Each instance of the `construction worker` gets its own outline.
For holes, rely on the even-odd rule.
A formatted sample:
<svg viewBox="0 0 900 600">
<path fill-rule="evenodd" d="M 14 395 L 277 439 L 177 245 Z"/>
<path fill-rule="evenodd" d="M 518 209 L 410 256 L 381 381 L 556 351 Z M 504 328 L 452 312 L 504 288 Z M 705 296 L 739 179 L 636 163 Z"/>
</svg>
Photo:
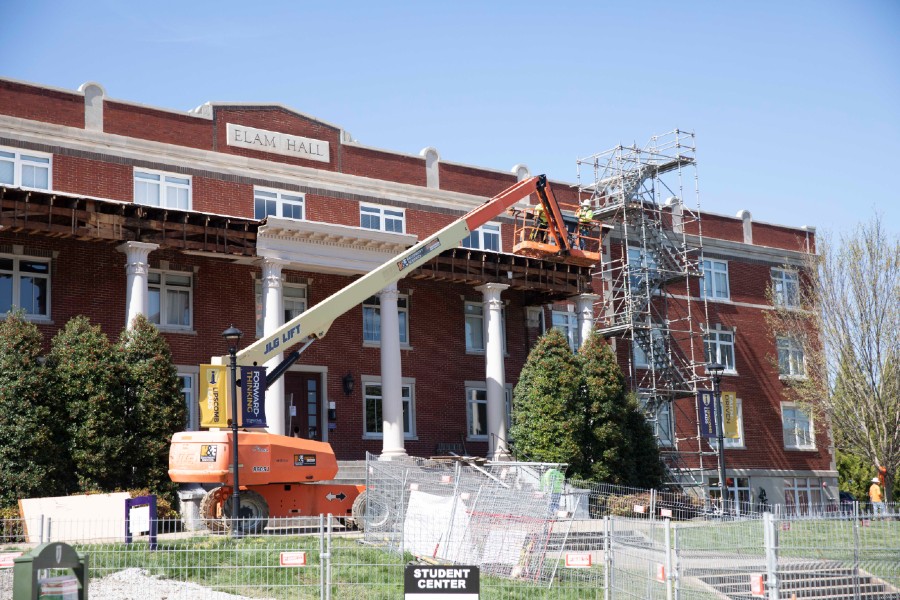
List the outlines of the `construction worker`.
<svg viewBox="0 0 900 600">
<path fill-rule="evenodd" d="M 540 479 L 540 487 L 541 491 L 550 493 L 549 511 L 554 518 L 559 507 L 560 499 L 564 487 L 565 477 L 562 472 L 555 468 L 551 467 L 544 472 Z"/>
<path fill-rule="evenodd" d="M 544 242 L 546 241 L 548 226 L 548 221 L 542 204 L 538 203 L 533 209 L 534 219 L 534 223 L 531 235 L 531 239 L 535 241 Z"/>
<path fill-rule="evenodd" d="M 579 248 L 584 250 L 584 238 L 589 235 L 589 230 L 593 222 L 593 211 L 591 205 L 590 200 L 584 198 L 575 214 L 579 224 Z"/>
<path fill-rule="evenodd" d="M 885 514 L 885 505 L 883 499 L 882 490 L 878 476 L 871 479 L 871 484 L 868 491 L 868 495 L 872 506 L 872 512 L 874 517 Z"/>
</svg>

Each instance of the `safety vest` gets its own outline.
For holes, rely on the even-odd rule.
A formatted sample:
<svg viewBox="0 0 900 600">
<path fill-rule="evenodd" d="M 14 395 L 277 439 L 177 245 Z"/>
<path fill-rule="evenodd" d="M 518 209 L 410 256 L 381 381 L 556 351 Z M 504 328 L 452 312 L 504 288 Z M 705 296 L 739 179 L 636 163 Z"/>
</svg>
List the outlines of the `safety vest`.
<svg viewBox="0 0 900 600">
<path fill-rule="evenodd" d="M 593 219 L 593 212 L 590 207 L 586 208 L 580 207 L 576 213 L 576 217 L 578 218 L 580 223 L 585 224 L 591 222 Z"/>
</svg>

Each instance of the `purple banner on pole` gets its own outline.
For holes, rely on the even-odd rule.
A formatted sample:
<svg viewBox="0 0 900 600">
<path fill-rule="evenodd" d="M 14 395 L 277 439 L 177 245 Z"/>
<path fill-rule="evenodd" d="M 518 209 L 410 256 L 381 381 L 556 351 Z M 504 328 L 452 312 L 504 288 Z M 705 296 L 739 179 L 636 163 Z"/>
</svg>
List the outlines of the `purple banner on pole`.
<svg viewBox="0 0 900 600">
<path fill-rule="evenodd" d="M 698 393 L 699 422 L 701 436 L 709 438 L 717 437 L 716 424 L 717 412 L 714 392 L 707 390 L 700 390 Z"/>
<path fill-rule="evenodd" d="M 263 428 L 267 427 L 265 411 L 265 386 L 266 380 L 265 367 L 255 366 L 241 366 L 241 381 L 242 399 L 241 422 L 243 427 L 256 428 Z"/>
</svg>

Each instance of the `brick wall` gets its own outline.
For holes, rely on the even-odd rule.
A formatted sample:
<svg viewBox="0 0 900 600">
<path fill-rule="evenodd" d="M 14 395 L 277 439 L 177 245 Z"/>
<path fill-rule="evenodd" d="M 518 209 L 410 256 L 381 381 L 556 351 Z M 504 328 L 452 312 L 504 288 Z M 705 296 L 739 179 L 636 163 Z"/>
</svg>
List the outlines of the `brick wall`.
<svg viewBox="0 0 900 600">
<path fill-rule="evenodd" d="M 78 93 L 71 93 L 47 89 L 9 81 L 0 80 L 0 114 L 43 122 L 80 128 L 84 128 L 84 96 Z"/>
<path fill-rule="evenodd" d="M 64 192 L 111 199 L 119 201 L 132 201 L 134 192 L 133 175 L 133 167 L 123 164 L 106 162 L 94 159 L 56 154 L 53 158 L 53 184 L 55 189 Z"/>
<path fill-rule="evenodd" d="M 424 158 L 405 156 L 377 150 L 352 146 L 342 146 L 342 172 L 353 175 L 420 186 L 424 187 L 426 183 L 426 174 Z"/>
<path fill-rule="evenodd" d="M 492 197 L 515 183 L 517 178 L 511 173 L 507 174 L 490 171 L 485 171 L 472 167 L 443 163 L 439 163 L 440 189 L 483 196 Z"/>
<path fill-rule="evenodd" d="M 776 341 L 765 323 L 766 290 L 771 282 L 770 265 L 731 257 L 729 264 L 730 301 L 708 301 L 708 324 L 712 329 L 721 324 L 723 330 L 733 331 L 736 375 L 723 374 L 721 384 L 722 392 L 735 392 L 742 403 L 744 449 L 725 449 L 727 468 L 746 469 L 825 470 L 830 468 L 829 442 L 824 423 L 816 422 L 816 450 L 785 450 L 782 432 L 781 402 L 785 399 L 786 385 L 778 376 Z M 697 422 L 694 398 L 682 398 L 675 401 L 674 411 L 677 436 L 683 441 L 678 444 L 687 465 L 697 467 L 701 464 L 697 450 L 713 451 L 704 441 L 699 449 L 696 442 Z M 625 340 L 617 340 L 617 358 L 627 374 L 631 361 L 631 343 Z M 686 302 L 681 299 L 668 298 L 669 317 L 686 313 Z M 703 315 L 703 304 L 695 299 L 691 309 L 694 315 Z M 704 467 L 715 468 L 715 454 L 704 457 Z M 680 347 L 684 356 L 691 356 L 689 348 L 683 340 Z M 703 357 L 699 338 L 694 349 L 695 356 Z M 695 284 L 690 295 L 696 298 L 699 292 Z M 647 371 L 638 368 L 638 377 Z"/>
<path fill-rule="evenodd" d="M 213 134 L 212 123 L 207 119 L 187 114 L 180 115 L 171 112 L 106 100 L 104 104 L 104 131 L 113 134 L 206 150 L 213 150 Z"/>
</svg>

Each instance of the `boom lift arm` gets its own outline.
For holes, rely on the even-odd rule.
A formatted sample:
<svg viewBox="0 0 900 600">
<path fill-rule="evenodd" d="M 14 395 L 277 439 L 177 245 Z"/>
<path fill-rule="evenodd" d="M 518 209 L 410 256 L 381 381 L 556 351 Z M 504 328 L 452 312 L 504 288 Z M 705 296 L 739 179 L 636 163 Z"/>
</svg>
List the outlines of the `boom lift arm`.
<svg viewBox="0 0 900 600">
<path fill-rule="evenodd" d="M 276 380 L 298 359 L 300 354 L 312 341 L 324 337 L 333 322 L 342 315 L 393 282 L 397 281 L 444 250 L 457 247 L 470 233 L 522 199 L 533 193 L 537 194 L 548 216 L 550 232 L 558 241 L 561 252 L 568 249 L 561 213 L 545 175 L 538 175 L 515 184 L 457 220 L 419 242 L 401 254 L 310 308 L 272 332 L 237 353 L 237 363 L 244 366 L 261 365 L 289 347 L 305 340 L 305 344 L 272 370 L 266 378 L 267 387 Z M 213 360 L 221 364 L 228 364 L 229 356 L 223 356 Z"/>
</svg>

